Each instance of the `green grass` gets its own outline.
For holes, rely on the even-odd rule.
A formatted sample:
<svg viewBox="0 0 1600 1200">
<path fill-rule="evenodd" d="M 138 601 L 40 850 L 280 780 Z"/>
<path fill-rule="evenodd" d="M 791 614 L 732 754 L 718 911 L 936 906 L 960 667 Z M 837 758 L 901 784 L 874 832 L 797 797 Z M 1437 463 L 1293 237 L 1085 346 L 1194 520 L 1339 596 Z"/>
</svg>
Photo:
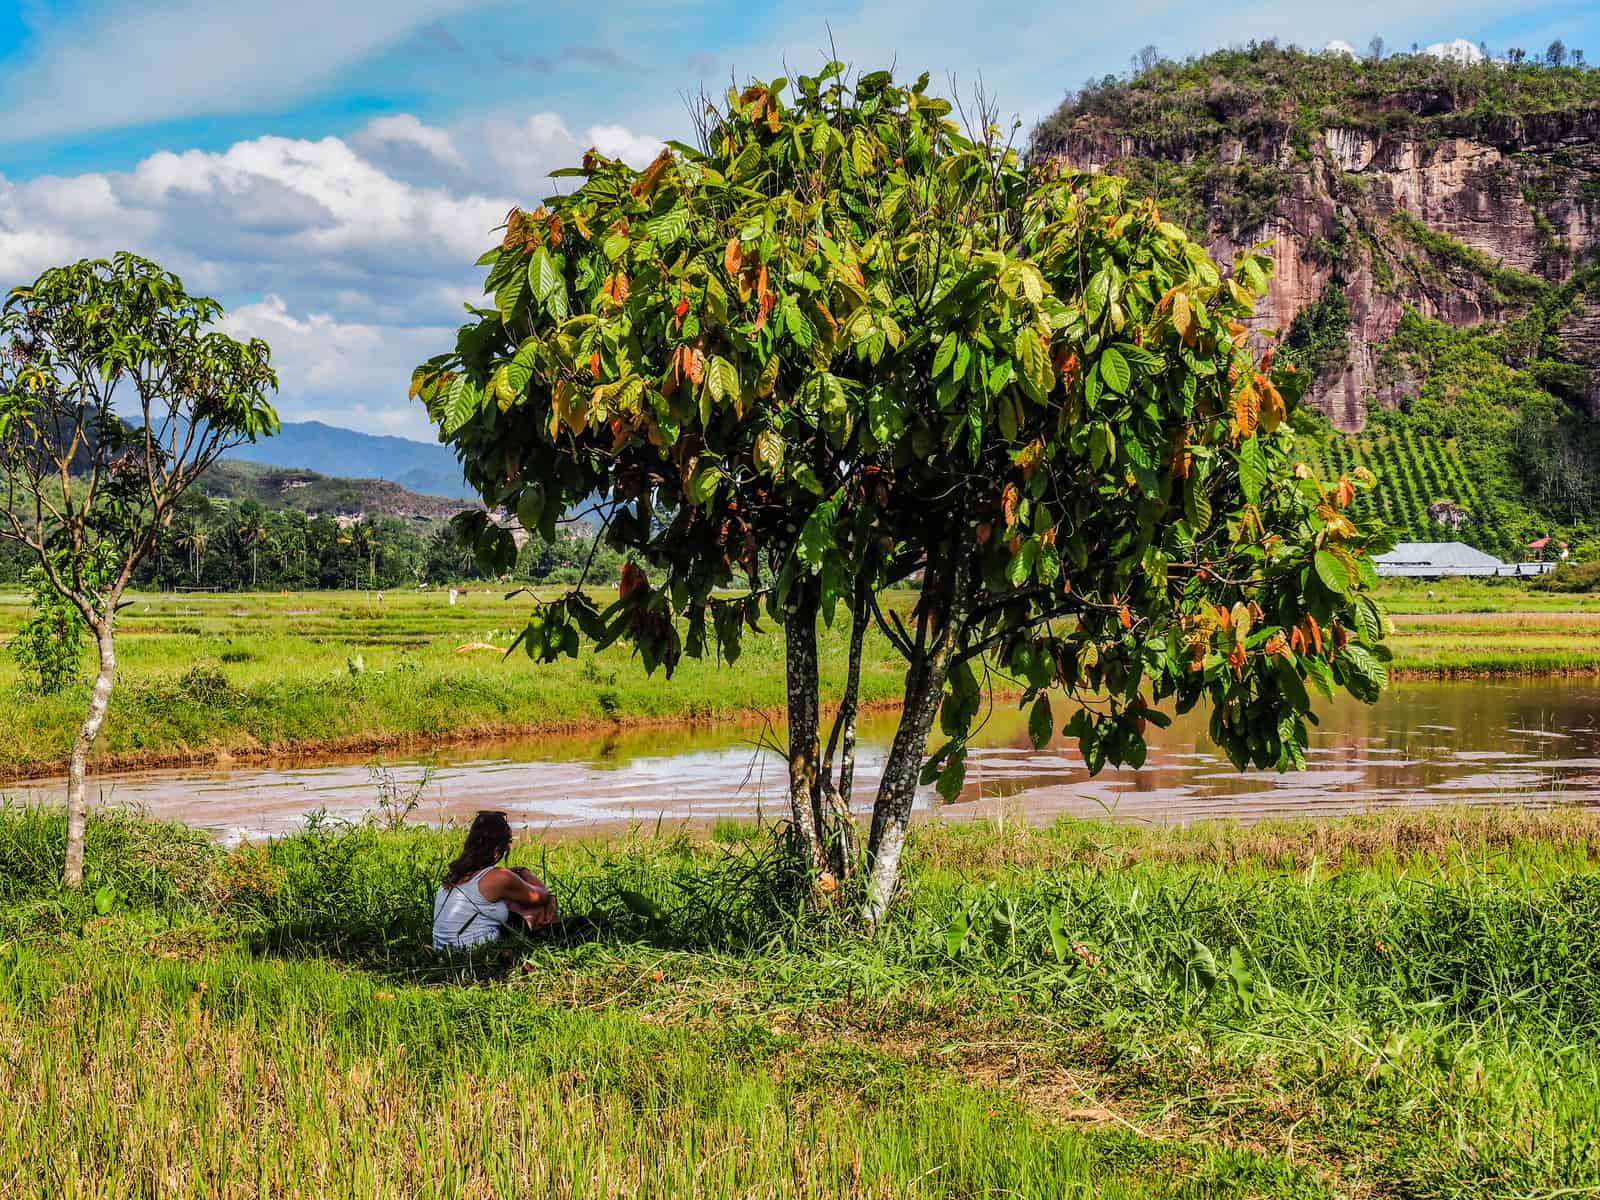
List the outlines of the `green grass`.
<svg viewBox="0 0 1600 1200">
<path fill-rule="evenodd" d="M 617 721 L 717 721 L 757 712 L 780 715 L 784 701 L 781 637 L 764 621 L 762 634 L 748 634 L 736 665 L 685 659 L 672 679 L 647 675 L 624 647 L 544 666 L 489 650 L 457 651 L 468 644 L 506 648 L 530 608 L 526 597 L 507 598 L 497 589 L 464 594 L 454 608 L 436 593 L 336 593 L 137 596 L 121 617 L 119 681 L 95 757 L 106 766 L 192 760 L 270 752 L 366 751 L 395 745 L 577 729 Z M 1385 583 L 1381 593 L 1396 617 L 1396 671 L 1420 674 L 1526 674 L 1600 671 L 1600 596 L 1534 592 L 1520 581 L 1449 581 L 1429 584 Z M 0 651 L 0 777 L 61 769 L 86 702 L 87 686 L 55 697 L 26 691 L 9 656 Z M 899 700 L 903 668 L 876 630 L 867 639 L 861 694 L 867 703 Z M 823 632 L 821 651 L 825 693 L 838 694 L 849 639 L 844 620 Z M 0 594 L 0 641 L 8 637 L 27 612 L 21 596 Z M 1417 626 L 1407 615 L 1456 612 L 1482 615 L 1469 626 Z M 891 598 L 903 610 L 913 602 L 909 594 Z"/>
<path fill-rule="evenodd" d="M 909 852 L 907 888 L 886 929 L 867 937 L 829 912 L 803 915 L 802 884 L 764 836 L 729 846 L 649 838 L 522 847 L 515 856 L 543 871 L 575 920 L 565 938 L 443 962 L 424 949 L 428 892 L 460 833 L 330 827 L 230 853 L 190 832 L 108 813 L 91 823 L 86 896 L 55 891 L 61 820 L 45 810 L 0 811 L 0 1047 L 9 1075 L 0 1095 L 0 1194 L 505 1195 L 530 1189 L 556 1196 L 1518 1196 L 1591 1193 L 1600 1183 L 1600 817 L 1585 812 L 1420 814 L 1329 823 L 1152 830 L 1087 823 L 920 827 Z"/>
<path fill-rule="evenodd" d="M 370 594 L 321 592 L 292 595 L 139 596 L 123 613 L 119 628 L 119 682 L 96 754 L 101 759 L 129 763 L 228 753 L 315 748 L 369 749 L 404 742 L 556 730 L 619 718 L 708 721 L 783 707 L 782 639 L 764 622 L 762 635 L 748 634 L 737 665 L 685 659 L 671 680 L 647 675 L 625 647 L 546 665 L 465 645 L 508 647 L 532 608 L 525 595 L 509 600 L 499 588 L 470 591 L 452 608 L 443 593 L 386 593 L 380 605 Z M 24 691 L 10 657 L 0 651 L 0 776 L 63 764 L 87 699 L 87 688 L 46 698 Z M 880 636 L 870 636 L 861 692 L 868 703 L 899 697 L 903 678 Z M 843 621 L 824 633 L 821 646 L 825 686 L 840 687 L 849 634 Z M 27 612 L 20 596 L 0 596 L 0 641 L 8 637 Z"/>
</svg>

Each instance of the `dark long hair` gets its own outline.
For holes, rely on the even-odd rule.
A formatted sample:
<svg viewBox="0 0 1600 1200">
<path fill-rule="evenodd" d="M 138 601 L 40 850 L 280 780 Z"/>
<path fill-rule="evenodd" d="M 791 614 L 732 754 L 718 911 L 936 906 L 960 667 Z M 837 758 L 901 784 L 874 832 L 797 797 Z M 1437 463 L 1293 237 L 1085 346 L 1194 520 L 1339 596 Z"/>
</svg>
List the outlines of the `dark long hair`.
<svg viewBox="0 0 1600 1200">
<path fill-rule="evenodd" d="M 457 886 L 476 873 L 499 862 L 509 852 L 512 841 L 511 827 L 505 813 L 496 811 L 479 811 L 470 826 L 463 851 L 447 868 L 443 885 L 448 888 Z"/>
</svg>

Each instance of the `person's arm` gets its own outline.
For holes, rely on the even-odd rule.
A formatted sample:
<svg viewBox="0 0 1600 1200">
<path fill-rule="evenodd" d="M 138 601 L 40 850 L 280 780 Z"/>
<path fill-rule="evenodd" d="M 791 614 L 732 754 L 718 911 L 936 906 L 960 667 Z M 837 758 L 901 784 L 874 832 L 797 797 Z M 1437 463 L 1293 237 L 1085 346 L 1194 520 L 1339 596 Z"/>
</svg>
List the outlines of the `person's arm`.
<svg viewBox="0 0 1600 1200">
<path fill-rule="evenodd" d="M 480 878 L 478 886 L 485 899 L 491 901 L 503 901 L 511 905 L 533 909 L 549 903 L 553 895 L 546 886 L 533 875 L 520 869 L 494 868 Z"/>
</svg>

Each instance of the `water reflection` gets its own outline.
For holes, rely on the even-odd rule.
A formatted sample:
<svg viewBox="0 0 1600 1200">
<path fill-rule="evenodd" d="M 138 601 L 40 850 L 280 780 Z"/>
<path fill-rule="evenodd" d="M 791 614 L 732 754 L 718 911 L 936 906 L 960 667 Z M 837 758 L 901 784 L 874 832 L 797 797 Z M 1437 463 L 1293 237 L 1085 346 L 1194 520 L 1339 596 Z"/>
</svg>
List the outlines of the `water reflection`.
<svg viewBox="0 0 1600 1200">
<path fill-rule="evenodd" d="M 1513 803 L 1535 805 L 1600 803 L 1600 683 L 1584 679 L 1493 682 L 1400 682 L 1372 708 L 1349 699 L 1323 705 L 1304 772 L 1238 772 L 1218 754 L 1207 736 L 1204 712 L 1178 717 L 1167 731 L 1153 729 L 1149 759 L 1141 770 L 1108 770 L 1090 779 L 1074 746 L 1062 740 L 1036 751 L 1027 739 L 1025 714 L 998 708 L 978 736 L 961 800 L 945 807 L 928 791 L 920 801 L 926 813 L 958 819 L 1019 810 L 1040 819 L 1063 813 L 1176 824 L 1198 818 L 1324 815 L 1397 806 Z M 707 820 L 722 815 L 780 817 L 786 808 L 782 729 L 753 724 L 708 728 L 643 728 L 572 737 L 545 737 L 387 759 L 400 785 L 421 779 L 427 762 L 433 771 L 417 815 L 424 819 L 459 818 L 483 807 L 506 808 L 523 824 L 559 831 L 639 821 Z M 294 828 L 314 808 L 353 817 L 373 805 L 377 791 L 363 759 L 139 772 L 99 777 L 103 799 L 214 829 L 222 836 L 258 835 Z M 868 802 L 894 723 L 887 714 L 863 721 L 857 796 Z M 8 790 L 37 798 L 61 795 L 61 782 L 46 780 Z"/>
</svg>

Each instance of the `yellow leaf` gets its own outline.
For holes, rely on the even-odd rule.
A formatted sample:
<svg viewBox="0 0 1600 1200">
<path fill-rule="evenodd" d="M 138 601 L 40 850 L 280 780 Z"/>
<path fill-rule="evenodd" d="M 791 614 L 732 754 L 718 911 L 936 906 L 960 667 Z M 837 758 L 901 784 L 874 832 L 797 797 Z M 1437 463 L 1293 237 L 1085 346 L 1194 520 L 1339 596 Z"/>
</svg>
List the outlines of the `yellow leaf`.
<svg viewBox="0 0 1600 1200">
<path fill-rule="evenodd" d="M 1173 295 L 1172 307 L 1174 328 L 1186 343 L 1192 344 L 1194 340 L 1194 327 L 1193 314 L 1187 297 L 1182 291 Z"/>
<path fill-rule="evenodd" d="M 1274 432 L 1287 416 L 1286 404 L 1278 390 L 1265 376 L 1259 376 L 1257 381 L 1260 387 L 1261 395 L 1260 411 L 1261 423 L 1267 432 Z"/>
<path fill-rule="evenodd" d="M 780 356 L 774 353 L 767 361 L 758 379 L 756 391 L 758 396 L 764 398 L 771 396 L 775 388 L 780 367 Z"/>
</svg>

